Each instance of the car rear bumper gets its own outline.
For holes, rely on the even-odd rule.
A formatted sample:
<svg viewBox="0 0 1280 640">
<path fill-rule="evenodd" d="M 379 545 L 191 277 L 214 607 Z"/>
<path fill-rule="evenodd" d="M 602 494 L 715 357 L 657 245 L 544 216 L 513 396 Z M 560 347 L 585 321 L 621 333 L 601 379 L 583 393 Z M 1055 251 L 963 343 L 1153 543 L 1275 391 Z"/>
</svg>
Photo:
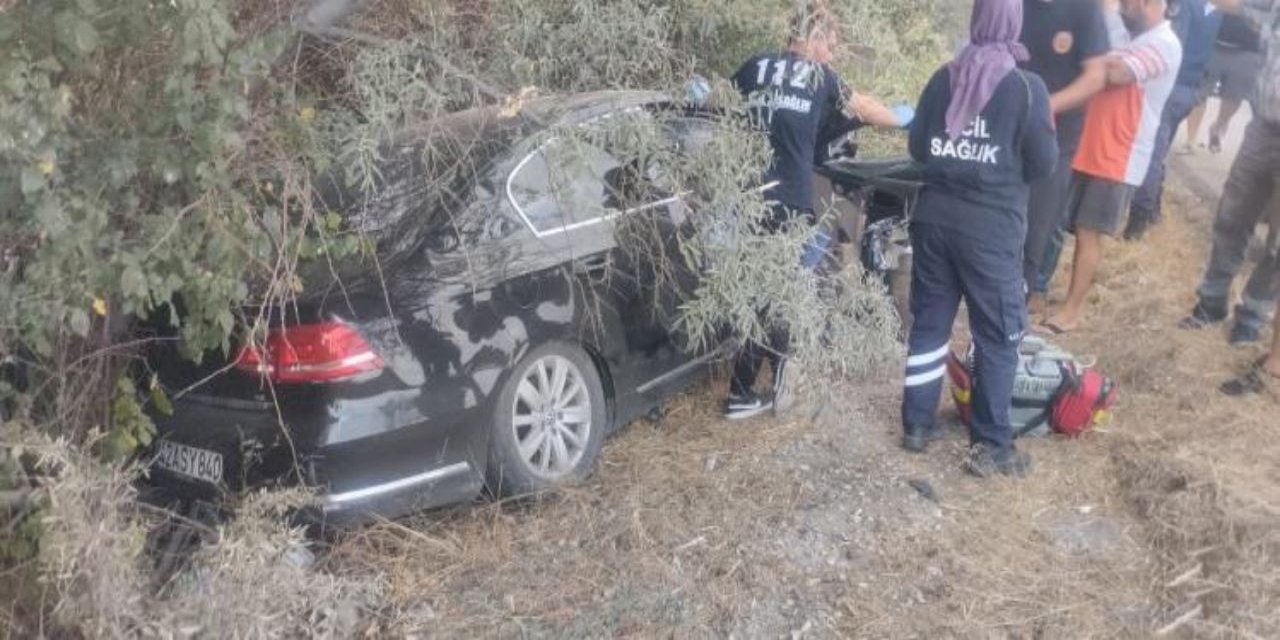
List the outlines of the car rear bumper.
<svg viewBox="0 0 1280 640">
<path fill-rule="evenodd" d="M 334 442 L 332 425 L 341 417 L 349 422 L 351 413 L 323 403 L 309 402 L 266 409 L 237 402 L 185 398 L 175 403 L 171 416 L 155 416 L 159 440 L 218 454 L 222 457 L 223 481 L 215 484 L 166 469 L 153 462 L 146 483 L 148 491 L 169 500 L 219 502 L 244 491 L 268 487 L 316 486 L 315 505 L 304 513 L 309 524 L 340 525 L 382 517 L 393 517 L 419 510 L 473 499 L 483 490 L 486 454 L 476 435 L 482 431 L 479 412 L 457 412 L 443 416 L 400 421 L 394 412 L 362 413 L 361 425 L 368 430 L 358 437 Z"/>
<path fill-rule="evenodd" d="M 299 509 L 294 518 L 297 524 L 322 529 L 334 527 L 340 528 L 372 522 L 380 519 L 468 501 L 476 498 L 483 490 L 483 475 L 466 462 L 458 462 L 395 481 L 337 494 L 319 493 L 311 505 Z M 197 502 L 215 506 L 220 500 L 217 491 L 207 485 L 203 486 L 172 474 L 157 472 L 151 474 L 140 492 L 142 499 L 150 504 L 185 513 Z"/>
</svg>

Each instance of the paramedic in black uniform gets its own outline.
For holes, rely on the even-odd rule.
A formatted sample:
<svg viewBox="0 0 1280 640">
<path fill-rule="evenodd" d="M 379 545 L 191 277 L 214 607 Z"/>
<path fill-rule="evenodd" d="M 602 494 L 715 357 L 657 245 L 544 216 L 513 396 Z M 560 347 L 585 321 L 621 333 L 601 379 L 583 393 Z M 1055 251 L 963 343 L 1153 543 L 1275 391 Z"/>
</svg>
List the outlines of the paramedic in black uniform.
<svg viewBox="0 0 1280 640">
<path fill-rule="evenodd" d="M 976 352 L 976 367 L 972 401 L 971 447 L 966 467 L 974 475 L 1023 475 L 1029 468 L 1029 457 L 1015 450 L 1009 416 L 1019 345 L 1027 327 L 1021 254 L 1026 230 L 1029 183 L 1052 173 L 1059 153 L 1046 86 L 1037 75 L 1015 68 L 1028 52 L 1018 41 L 1023 15 L 1022 0 L 976 0 L 971 21 L 971 43 L 951 62 L 937 71 L 923 92 L 910 133 L 910 154 L 925 166 L 925 182 L 912 224 L 913 274 L 910 305 L 915 320 L 910 333 L 903 408 L 904 448 L 919 452 L 941 434 L 936 415 L 943 386 L 953 324 L 962 298 L 967 304 Z"/>
<path fill-rule="evenodd" d="M 759 54 L 746 61 L 732 79 L 745 98 L 751 119 L 758 126 L 768 131 L 774 159 L 765 176 L 765 183 L 777 182 L 763 194 L 773 210 L 764 227 L 770 232 L 790 223 L 815 224 L 813 183 L 815 151 L 819 129 L 831 119 L 843 115 L 862 124 L 895 128 L 907 125 L 912 114 L 909 107 L 888 108 L 875 99 L 853 93 L 829 65 L 836 42 L 835 24 L 824 0 L 810 0 L 791 17 L 789 48 L 781 53 Z M 748 344 L 736 360 L 724 416 L 730 419 L 741 419 L 768 411 L 785 393 L 785 357 L 788 340 L 785 330 L 774 331 L 768 345 Z M 760 368 L 766 356 L 774 362 L 774 395 L 761 398 L 753 389 Z M 816 267 L 826 249 L 820 233 L 800 261 L 807 269 Z"/>
</svg>

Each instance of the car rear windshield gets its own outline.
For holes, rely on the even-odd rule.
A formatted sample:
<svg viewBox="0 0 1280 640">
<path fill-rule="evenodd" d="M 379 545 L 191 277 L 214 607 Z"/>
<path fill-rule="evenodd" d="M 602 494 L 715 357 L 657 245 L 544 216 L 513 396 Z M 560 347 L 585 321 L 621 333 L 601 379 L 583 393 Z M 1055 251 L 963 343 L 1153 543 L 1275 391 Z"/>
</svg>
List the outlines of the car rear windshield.
<svg viewBox="0 0 1280 640">
<path fill-rule="evenodd" d="M 509 148 L 528 126 L 525 117 L 503 117 L 496 108 L 484 108 L 453 114 L 404 129 L 381 146 L 369 189 L 362 182 L 363 175 L 348 162 L 322 177 L 318 185 L 322 206 L 343 216 L 344 229 L 378 236 L 406 231 L 400 225 L 421 229 L 439 225 L 449 212 L 468 201 L 477 176 L 487 168 L 497 156 Z"/>
<path fill-rule="evenodd" d="M 380 147 L 371 189 L 361 185 L 361 173 L 353 170 L 347 162 L 317 179 L 317 194 L 321 211 L 340 215 L 342 233 L 356 234 L 375 247 L 379 262 L 389 263 L 412 254 L 434 233 L 439 234 L 469 205 L 478 179 L 492 163 L 528 131 L 532 123 L 525 116 L 504 117 L 497 108 L 482 108 L 454 114 L 404 129 Z M 323 258 L 301 268 L 304 281 L 326 280 L 338 275 L 345 281 L 368 269 L 369 255 L 354 255 L 336 262 Z"/>
</svg>

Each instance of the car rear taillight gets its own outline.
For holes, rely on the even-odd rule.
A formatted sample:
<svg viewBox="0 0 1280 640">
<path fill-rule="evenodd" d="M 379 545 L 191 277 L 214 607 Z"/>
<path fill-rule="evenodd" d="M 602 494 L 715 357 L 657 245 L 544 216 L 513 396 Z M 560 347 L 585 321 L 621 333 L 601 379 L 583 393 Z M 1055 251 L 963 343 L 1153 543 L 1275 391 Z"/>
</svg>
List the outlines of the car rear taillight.
<svg viewBox="0 0 1280 640">
<path fill-rule="evenodd" d="M 381 370 L 384 364 L 381 358 L 352 326 L 341 322 L 327 322 L 270 330 L 264 344 L 259 346 L 250 345 L 242 348 L 236 360 L 236 369 L 265 376 L 278 383 L 304 383 L 337 381 L 365 373 Z"/>
</svg>

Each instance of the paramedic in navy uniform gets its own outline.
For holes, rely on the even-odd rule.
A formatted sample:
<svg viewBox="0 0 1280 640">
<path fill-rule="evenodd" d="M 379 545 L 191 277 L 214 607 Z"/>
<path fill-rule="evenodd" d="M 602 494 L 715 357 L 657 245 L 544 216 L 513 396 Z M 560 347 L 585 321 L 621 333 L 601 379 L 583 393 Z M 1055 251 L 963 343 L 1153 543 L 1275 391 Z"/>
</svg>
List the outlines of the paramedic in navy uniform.
<svg viewBox="0 0 1280 640">
<path fill-rule="evenodd" d="M 976 475 L 1023 475 L 1029 468 L 1029 457 L 1015 449 L 1009 418 L 1019 346 L 1026 327 L 1022 249 L 1026 230 L 1029 183 L 1052 173 L 1059 153 L 1046 86 L 1037 75 L 1015 68 L 1028 54 L 1018 41 L 1023 19 L 1022 0 L 975 0 L 971 22 L 971 42 L 957 58 L 937 71 L 923 92 L 910 133 L 910 154 L 925 166 L 925 184 L 912 222 L 913 274 L 910 305 L 915 320 L 910 333 L 903 408 L 904 448 L 919 452 L 942 433 L 935 418 L 943 386 L 952 328 L 962 298 L 967 304 L 976 352 L 976 367 L 972 403 L 971 450 L 965 467 Z"/>
<path fill-rule="evenodd" d="M 815 150 L 819 129 L 840 114 L 867 125 L 898 128 L 909 123 L 912 111 L 908 106 L 890 109 L 874 99 L 853 93 L 829 65 L 836 42 L 835 22 L 828 9 L 826 0 L 809 0 L 792 17 L 787 51 L 757 55 L 745 62 L 732 80 L 745 98 L 752 122 L 768 132 L 774 158 L 765 176 L 765 183 L 777 183 L 763 194 L 772 204 L 772 213 L 765 226 L 769 232 L 791 222 L 815 223 L 813 183 Z M 735 364 L 724 415 L 731 420 L 750 417 L 770 409 L 785 394 L 787 336 L 784 330 L 773 331 L 769 345 L 747 344 Z M 765 356 L 773 360 L 775 385 L 773 397 L 760 397 L 752 390 Z M 826 249 L 821 234 L 800 260 L 806 268 L 815 269 Z"/>
</svg>

